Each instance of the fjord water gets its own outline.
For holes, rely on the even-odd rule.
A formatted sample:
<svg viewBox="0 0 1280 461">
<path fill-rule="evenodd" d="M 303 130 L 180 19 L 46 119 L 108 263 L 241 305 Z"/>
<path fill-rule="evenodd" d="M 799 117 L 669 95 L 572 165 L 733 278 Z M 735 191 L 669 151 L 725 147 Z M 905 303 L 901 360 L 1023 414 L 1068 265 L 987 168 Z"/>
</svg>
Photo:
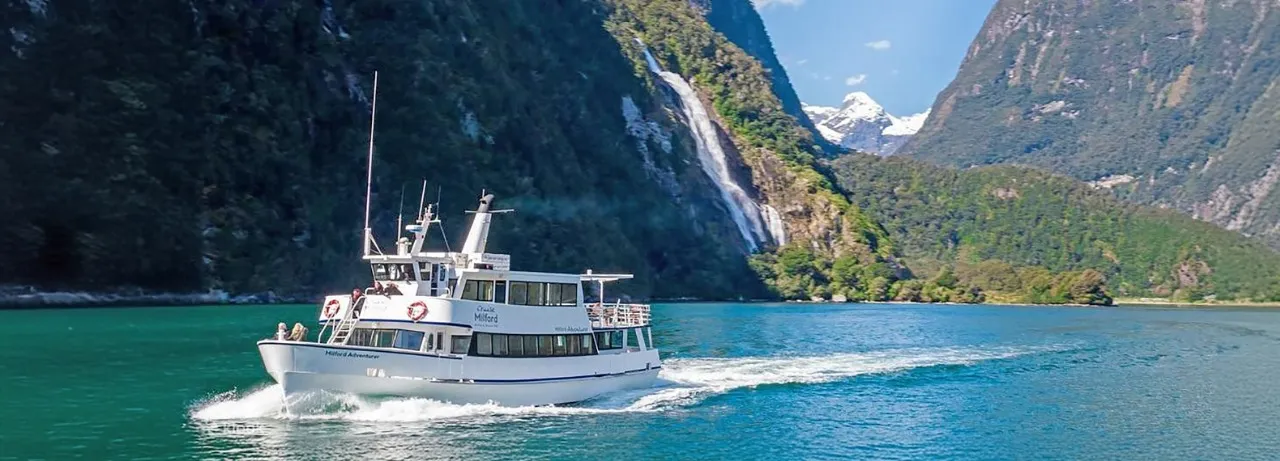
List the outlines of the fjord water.
<svg viewBox="0 0 1280 461">
<path fill-rule="evenodd" d="M 163 459 L 186 458 L 247 459 L 526 459 L 758 459 L 763 458 L 996 459 L 1273 459 L 1280 446 L 1280 313 L 1266 310 L 882 305 L 676 304 L 655 306 L 655 338 L 665 350 L 662 387 L 614 395 L 564 408 L 508 408 L 452 405 L 417 399 L 314 394 L 292 414 L 282 413 L 278 390 L 263 372 L 253 342 L 273 332 L 276 322 L 314 318 L 315 306 L 113 308 L 0 312 L 0 365 L 7 375 L 0 383 L 0 459 Z"/>
</svg>

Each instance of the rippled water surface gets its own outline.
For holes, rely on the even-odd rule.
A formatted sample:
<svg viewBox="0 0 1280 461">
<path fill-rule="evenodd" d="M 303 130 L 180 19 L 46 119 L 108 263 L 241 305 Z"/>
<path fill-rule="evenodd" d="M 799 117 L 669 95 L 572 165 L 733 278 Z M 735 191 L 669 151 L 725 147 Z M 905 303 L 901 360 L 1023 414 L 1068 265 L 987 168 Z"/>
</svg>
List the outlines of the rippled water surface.
<svg viewBox="0 0 1280 461">
<path fill-rule="evenodd" d="M 484 405 L 453 405 L 427 400 L 315 394 L 288 414 L 281 409 L 280 392 L 262 370 L 253 342 L 273 332 L 275 323 L 313 318 L 315 306 L 208 307 L 0 311 L 0 365 L 7 375 L 0 383 L 0 459 L 162 459 L 185 458 L 250 459 L 528 459 L 770 459 L 1276 459 L 1280 450 L 1280 311 L 1223 309 L 1071 308 L 990 306 L 681 304 L 655 306 L 655 339 L 664 351 L 664 367 L 658 388 L 605 396 L 579 405 L 555 408 L 506 408 Z"/>
</svg>

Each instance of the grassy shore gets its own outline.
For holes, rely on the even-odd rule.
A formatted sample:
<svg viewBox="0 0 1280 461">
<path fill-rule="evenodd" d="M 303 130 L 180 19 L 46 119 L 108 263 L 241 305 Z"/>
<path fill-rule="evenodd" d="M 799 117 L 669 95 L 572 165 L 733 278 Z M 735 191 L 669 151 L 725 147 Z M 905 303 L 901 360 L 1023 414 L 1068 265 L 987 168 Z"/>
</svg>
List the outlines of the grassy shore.
<svg viewBox="0 0 1280 461">
<path fill-rule="evenodd" d="M 1115 298 L 1115 304 L 1120 305 L 1140 305 L 1163 306 L 1186 307 L 1257 307 L 1280 308 L 1280 302 L 1259 302 L 1234 300 L 1226 301 L 1210 300 L 1194 302 L 1178 301 L 1167 298 Z"/>
</svg>

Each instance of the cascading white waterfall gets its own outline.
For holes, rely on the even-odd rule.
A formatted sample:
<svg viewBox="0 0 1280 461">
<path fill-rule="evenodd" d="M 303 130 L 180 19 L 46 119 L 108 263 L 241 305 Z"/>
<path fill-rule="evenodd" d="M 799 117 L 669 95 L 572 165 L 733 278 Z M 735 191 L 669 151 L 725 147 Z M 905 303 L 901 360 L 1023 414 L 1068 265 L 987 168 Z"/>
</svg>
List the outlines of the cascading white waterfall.
<svg viewBox="0 0 1280 461">
<path fill-rule="evenodd" d="M 786 244 L 786 239 L 785 226 L 780 214 L 777 209 L 770 205 L 764 204 L 760 206 L 761 211 L 761 215 L 765 222 L 768 231 L 776 244 L 781 246 Z"/>
<path fill-rule="evenodd" d="M 663 70 L 645 46 L 643 52 L 650 71 L 656 75 L 678 94 L 686 121 L 694 137 L 700 163 L 703 170 L 717 186 L 725 203 L 729 208 L 731 216 L 751 251 L 755 251 L 759 247 L 759 242 L 767 240 L 770 234 L 766 234 L 761 219 L 761 209 L 733 179 L 730 175 L 726 156 L 715 127 L 701 101 L 692 87 L 680 75 Z"/>
</svg>

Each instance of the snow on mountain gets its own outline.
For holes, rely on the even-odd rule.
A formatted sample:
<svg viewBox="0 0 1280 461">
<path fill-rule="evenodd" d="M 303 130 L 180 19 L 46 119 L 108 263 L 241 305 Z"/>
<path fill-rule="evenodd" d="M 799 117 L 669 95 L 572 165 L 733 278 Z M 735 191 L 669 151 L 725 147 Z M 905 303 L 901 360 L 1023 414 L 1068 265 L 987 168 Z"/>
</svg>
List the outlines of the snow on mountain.
<svg viewBox="0 0 1280 461">
<path fill-rule="evenodd" d="M 920 129 L 930 111 L 903 117 L 897 117 L 891 114 L 864 92 L 854 92 L 846 95 L 840 108 L 802 104 L 803 109 L 817 127 L 820 134 L 829 141 L 851 149 L 887 156 L 892 154 Z"/>
</svg>

